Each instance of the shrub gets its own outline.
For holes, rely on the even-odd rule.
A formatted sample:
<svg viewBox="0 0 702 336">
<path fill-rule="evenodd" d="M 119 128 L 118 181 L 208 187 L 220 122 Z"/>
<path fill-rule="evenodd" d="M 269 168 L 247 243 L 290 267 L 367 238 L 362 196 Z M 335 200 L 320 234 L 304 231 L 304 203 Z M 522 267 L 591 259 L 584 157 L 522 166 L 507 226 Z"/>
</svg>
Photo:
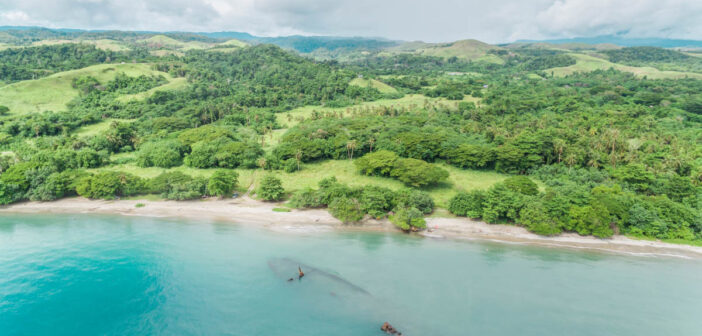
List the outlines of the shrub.
<svg viewBox="0 0 702 336">
<path fill-rule="evenodd" d="M 555 235 L 561 233 L 562 229 L 556 220 L 549 216 L 543 204 L 536 202 L 530 202 L 521 210 L 520 215 L 519 222 L 523 225 L 530 231 L 540 235 L 549 236 Z"/>
<path fill-rule="evenodd" d="M 201 198 L 205 194 L 207 183 L 208 181 L 204 178 L 193 178 L 188 181 L 184 181 L 170 185 L 167 191 L 162 194 L 162 197 L 172 200 L 189 200 Z"/>
<path fill-rule="evenodd" d="M 359 201 L 353 198 L 340 197 L 333 200 L 329 205 L 329 212 L 336 218 L 340 220 L 345 223 L 360 221 L 363 217 L 364 213 L 361 209 Z"/>
<path fill-rule="evenodd" d="M 201 197 L 205 194 L 207 182 L 204 178 L 194 178 L 181 172 L 173 171 L 175 172 L 165 172 L 150 180 L 147 184 L 149 192 L 159 194 L 164 198 L 174 200 L 183 200 L 196 199 Z"/>
<path fill-rule="evenodd" d="M 236 168 L 240 166 L 251 168 L 256 167 L 256 159 L 260 157 L 263 153 L 260 145 L 233 141 L 227 138 L 220 138 L 213 141 L 204 141 L 198 142 L 192 145 L 192 152 L 186 158 L 185 163 L 189 166 L 199 168 Z"/>
<path fill-rule="evenodd" d="M 91 176 L 88 176 L 81 179 L 76 188 L 76 190 L 80 196 L 96 199 L 113 199 L 116 197 L 135 195 L 146 191 L 146 184 L 141 178 L 127 173 L 108 171 L 103 171 Z"/>
<path fill-rule="evenodd" d="M 505 186 L 511 190 L 525 195 L 529 195 L 534 196 L 539 194 L 538 186 L 532 180 L 525 176 L 514 176 L 506 179 L 504 181 Z"/>
<path fill-rule="evenodd" d="M 142 145 L 136 156 L 136 164 L 141 167 L 150 167 L 154 166 L 158 167 L 167 168 L 178 166 L 182 164 L 182 157 L 186 150 L 188 149 L 177 140 L 167 140 L 165 141 L 153 142 Z"/>
<path fill-rule="evenodd" d="M 308 188 L 294 193 L 290 201 L 290 206 L 297 208 L 318 208 L 326 206 L 321 200 L 321 194 L 319 191 Z"/>
<path fill-rule="evenodd" d="M 277 201 L 282 199 L 285 192 L 282 186 L 281 180 L 276 177 L 272 175 L 266 175 L 261 179 L 260 184 L 257 190 L 258 197 L 266 201 Z"/>
<path fill-rule="evenodd" d="M 396 213 L 389 218 L 392 223 L 401 229 L 405 231 L 409 231 L 415 228 L 420 229 L 426 228 L 426 221 L 424 220 L 422 212 L 414 207 L 406 208 L 405 207 L 397 209 Z"/>
<path fill-rule="evenodd" d="M 398 157 L 396 153 L 386 150 L 380 150 L 375 152 L 369 153 L 362 157 L 354 161 L 354 165 L 359 169 L 360 173 L 364 175 L 368 175 L 389 176 L 394 167 Z"/>
<path fill-rule="evenodd" d="M 483 214 L 482 218 L 489 223 L 495 223 L 501 220 L 505 220 L 516 221 L 519 217 L 519 212 L 524 206 L 526 202 L 526 196 L 510 189 L 503 183 L 497 183 L 488 189 L 485 200 L 483 210 Z"/>
<path fill-rule="evenodd" d="M 394 208 L 395 202 L 395 193 L 391 190 L 386 188 L 375 186 L 365 186 L 362 191 L 359 199 L 363 212 L 368 214 L 373 217 L 378 219 L 384 217 L 390 210 Z"/>
<path fill-rule="evenodd" d="M 449 175 L 447 171 L 424 161 L 416 159 L 407 158 L 397 160 L 395 166 L 391 172 L 391 176 L 396 177 L 397 179 L 410 186 L 417 187 L 422 187 L 435 184 L 448 178 Z"/>
<path fill-rule="evenodd" d="M 460 192 L 453 197 L 450 201 L 448 210 L 455 215 L 460 216 L 466 216 L 472 218 L 481 218 L 486 197 L 486 192 L 481 190 L 474 190 L 469 192 Z"/>
<path fill-rule="evenodd" d="M 433 199 L 427 193 L 417 190 L 409 189 L 405 189 L 399 191 L 395 193 L 395 203 L 398 207 L 411 208 L 415 208 L 424 214 L 428 214 L 432 212 L 435 206 Z"/>
<path fill-rule="evenodd" d="M 207 186 L 207 190 L 210 195 L 222 197 L 229 196 L 232 192 L 236 186 L 238 177 L 238 173 L 234 171 L 220 170 L 216 170 L 213 174 L 209 179 Z"/>
</svg>

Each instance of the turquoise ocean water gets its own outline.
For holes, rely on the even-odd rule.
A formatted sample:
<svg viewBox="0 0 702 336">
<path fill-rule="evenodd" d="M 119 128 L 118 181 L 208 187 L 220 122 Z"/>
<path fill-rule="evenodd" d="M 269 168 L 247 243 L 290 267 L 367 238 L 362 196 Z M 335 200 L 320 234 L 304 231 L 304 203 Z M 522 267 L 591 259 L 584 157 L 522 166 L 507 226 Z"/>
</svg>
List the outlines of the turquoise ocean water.
<svg viewBox="0 0 702 336">
<path fill-rule="evenodd" d="M 244 225 L 131 217 L 80 215 L 7 215 L 0 217 L 0 335 L 383 335 L 379 325 L 387 320 L 406 335 L 702 335 L 702 261 L 659 257 L 643 257 L 492 243 L 441 241 L 397 234 L 340 232 L 304 233 L 275 232 Z M 308 273 L 301 281 L 296 278 L 298 264 Z"/>
</svg>

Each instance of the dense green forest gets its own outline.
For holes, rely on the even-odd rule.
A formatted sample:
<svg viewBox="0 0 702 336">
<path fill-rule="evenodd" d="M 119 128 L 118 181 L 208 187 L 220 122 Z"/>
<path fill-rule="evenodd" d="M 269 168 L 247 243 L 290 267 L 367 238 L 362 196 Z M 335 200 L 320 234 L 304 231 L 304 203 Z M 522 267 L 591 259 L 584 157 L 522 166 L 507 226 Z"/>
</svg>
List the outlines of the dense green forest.
<svg viewBox="0 0 702 336">
<path fill-rule="evenodd" d="M 77 95 L 64 109 L 32 113 L 19 112 L 0 99 L 0 204 L 30 200 L 47 201 L 75 195 L 109 199 L 150 194 L 166 199 L 185 200 L 208 196 L 229 197 L 236 190 L 244 191 L 253 180 L 260 200 L 287 200 L 290 206 L 301 208 L 325 208 L 344 222 L 387 217 L 404 231 L 424 228 L 424 217 L 441 205 L 454 215 L 482 219 L 490 223 L 512 223 L 546 236 L 567 232 L 606 237 L 618 234 L 691 242 L 702 242 L 702 80 L 691 78 L 652 79 L 613 69 L 554 76 L 549 69 L 577 65 L 577 58 L 561 50 L 527 48 L 489 52 L 498 62 L 404 53 L 398 54 L 371 53 L 348 62 L 316 61 L 265 43 L 219 52 L 199 48 L 158 57 L 144 48 L 110 52 L 85 43 L 10 48 L 0 52 L 0 92 L 49 75 L 98 64 L 147 63 L 156 74 L 128 75 L 118 71 L 113 75 L 83 73 L 72 78 L 70 85 Z M 694 73 L 699 58 L 660 48 L 625 48 L 604 52 L 609 61 L 633 66 L 665 64 Z M 336 171 L 319 171 L 323 178 L 304 184 L 305 173 L 327 162 L 349 162 L 358 181 L 374 181 L 363 185 L 346 183 L 334 178 Z M 452 178 L 461 172 L 491 173 L 501 178 L 484 188 L 468 187 Z M 450 192 L 449 201 L 443 204 L 431 196 Z M 288 180 L 295 180 L 303 187 L 284 189 Z"/>
</svg>

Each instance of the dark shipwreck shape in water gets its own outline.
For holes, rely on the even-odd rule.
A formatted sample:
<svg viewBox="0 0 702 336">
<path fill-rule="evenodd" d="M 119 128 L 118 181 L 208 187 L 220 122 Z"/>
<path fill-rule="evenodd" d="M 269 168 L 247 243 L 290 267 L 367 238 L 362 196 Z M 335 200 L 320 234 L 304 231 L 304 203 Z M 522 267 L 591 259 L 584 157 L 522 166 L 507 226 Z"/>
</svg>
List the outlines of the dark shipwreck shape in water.
<svg viewBox="0 0 702 336">
<path fill-rule="evenodd" d="M 268 266 L 276 275 L 282 279 L 287 280 L 294 276 L 297 278 L 298 272 L 298 267 L 304 271 L 304 278 L 300 281 L 314 281 L 318 280 L 329 281 L 332 283 L 350 291 L 351 292 L 370 296 L 371 294 L 361 287 L 337 275 L 331 273 L 311 266 L 289 258 L 272 258 L 268 260 Z"/>
</svg>

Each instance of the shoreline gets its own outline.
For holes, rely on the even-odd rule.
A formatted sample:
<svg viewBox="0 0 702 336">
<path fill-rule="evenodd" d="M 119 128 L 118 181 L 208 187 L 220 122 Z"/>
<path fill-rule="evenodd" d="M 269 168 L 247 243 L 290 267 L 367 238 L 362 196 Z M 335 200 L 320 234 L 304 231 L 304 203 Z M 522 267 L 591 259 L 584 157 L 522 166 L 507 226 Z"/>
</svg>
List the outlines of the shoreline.
<svg viewBox="0 0 702 336">
<path fill-rule="evenodd" d="M 208 220 L 260 226 L 274 231 L 297 232 L 304 233 L 339 230 L 352 231 L 399 232 L 388 220 L 365 220 L 358 224 L 346 225 L 330 215 L 325 209 L 311 209 L 301 210 L 293 209 L 289 212 L 277 212 L 272 210 L 281 204 L 256 201 L 247 197 L 241 197 L 236 199 L 180 201 L 116 200 L 111 201 L 92 200 L 78 197 L 62 199 L 51 202 L 26 202 L 13 204 L 0 208 L 0 213 L 31 214 L 106 214 L 149 217 L 178 218 L 193 220 Z M 568 233 L 553 237 L 545 237 L 534 234 L 521 227 L 501 224 L 490 224 L 465 218 L 426 218 L 428 230 L 416 234 L 421 236 L 434 239 L 491 241 L 496 242 L 568 249 L 581 249 L 642 256 L 676 257 L 691 259 L 702 259 L 702 247 L 645 240 L 637 240 L 621 236 L 604 239 Z M 136 207 L 140 202 L 144 207 Z"/>
</svg>

